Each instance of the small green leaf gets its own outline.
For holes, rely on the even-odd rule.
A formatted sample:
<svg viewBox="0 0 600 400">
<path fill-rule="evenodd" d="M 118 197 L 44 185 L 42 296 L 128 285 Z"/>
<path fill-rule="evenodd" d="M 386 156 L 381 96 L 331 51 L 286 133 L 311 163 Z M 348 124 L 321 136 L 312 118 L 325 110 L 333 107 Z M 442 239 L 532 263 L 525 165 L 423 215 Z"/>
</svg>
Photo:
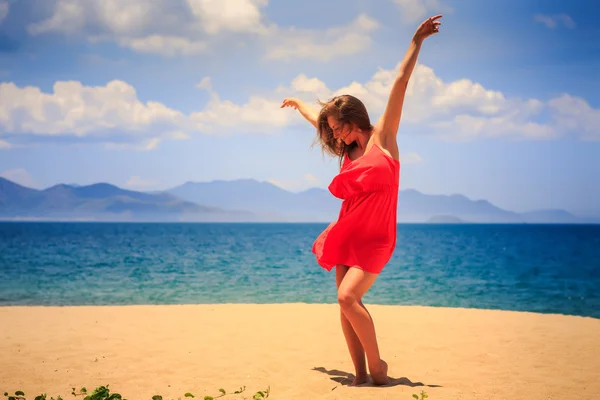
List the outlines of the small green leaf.
<svg viewBox="0 0 600 400">
<path fill-rule="evenodd" d="M 221 388 L 218 390 L 225 395 L 226 393 L 225 389 Z"/>
<path fill-rule="evenodd" d="M 16 390 L 15 395 L 19 396 L 23 396 L 25 395 L 24 392 L 20 391 L 17 391 Z"/>
<path fill-rule="evenodd" d="M 195 397 L 192 393 L 188 392 L 183 396 L 187 397 L 191 397 L 193 398 Z"/>
<path fill-rule="evenodd" d="M 154 395 L 152 398 L 152 400 L 163 400 L 161 395 Z"/>
<path fill-rule="evenodd" d="M 208 396 L 208 395 L 204 397 L 204 400 L 213 400 L 215 399 L 211 396 Z"/>
<path fill-rule="evenodd" d="M 416 394 L 414 394 L 411 396 L 418 400 L 418 395 Z"/>
</svg>

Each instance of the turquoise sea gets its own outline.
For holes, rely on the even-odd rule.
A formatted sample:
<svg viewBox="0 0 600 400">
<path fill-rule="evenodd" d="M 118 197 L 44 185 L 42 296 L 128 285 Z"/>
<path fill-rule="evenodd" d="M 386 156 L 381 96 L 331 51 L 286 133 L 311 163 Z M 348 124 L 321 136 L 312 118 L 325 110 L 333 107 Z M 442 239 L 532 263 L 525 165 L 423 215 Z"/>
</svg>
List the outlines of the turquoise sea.
<svg viewBox="0 0 600 400">
<path fill-rule="evenodd" d="M 171 223 L 57 223 L 0 222 L 0 305 L 99 305 L 221 303 L 336 303 L 335 276 L 318 266 L 311 251 L 312 242 L 326 224 L 205 224 Z M 396 253 L 365 298 L 365 303 L 378 304 L 442 306 L 515 310 L 600 317 L 600 225 L 458 225 L 399 224 Z"/>
</svg>

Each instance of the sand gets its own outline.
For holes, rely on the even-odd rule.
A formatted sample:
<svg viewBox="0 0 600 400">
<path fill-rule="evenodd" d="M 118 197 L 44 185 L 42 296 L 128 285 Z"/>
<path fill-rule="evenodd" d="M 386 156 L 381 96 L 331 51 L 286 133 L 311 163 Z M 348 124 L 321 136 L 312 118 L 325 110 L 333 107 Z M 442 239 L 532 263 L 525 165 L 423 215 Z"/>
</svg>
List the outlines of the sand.
<svg viewBox="0 0 600 400">
<path fill-rule="evenodd" d="M 71 388 L 85 386 L 90 390 L 102 384 L 132 400 L 150 399 L 158 393 L 165 399 L 183 398 L 187 391 L 202 399 L 206 395 L 218 396 L 220 387 L 231 393 L 244 385 L 247 389 L 240 395 L 226 395 L 222 399 L 251 399 L 255 392 L 270 387 L 270 399 L 411 399 L 423 390 L 429 395 L 428 400 L 463 399 L 600 400 L 600 319 L 486 310 L 385 306 L 368 306 L 375 320 L 383 358 L 388 361 L 391 384 L 386 387 L 348 387 L 353 369 L 341 331 L 337 305 L 286 304 L 282 305 L 199 305 L 88 307 L 0 307 L 0 396 L 6 391 L 24 390 L 28 400 L 42 393 L 72 399 Z"/>
</svg>

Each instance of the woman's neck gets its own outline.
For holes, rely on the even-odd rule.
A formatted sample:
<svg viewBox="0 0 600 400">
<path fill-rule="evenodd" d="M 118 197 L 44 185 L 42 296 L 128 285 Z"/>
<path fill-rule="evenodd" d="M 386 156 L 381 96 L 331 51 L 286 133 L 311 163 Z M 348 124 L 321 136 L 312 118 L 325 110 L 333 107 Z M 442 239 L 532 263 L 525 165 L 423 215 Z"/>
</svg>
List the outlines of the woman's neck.
<svg viewBox="0 0 600 400">
<path fill-rule="evenodd" d="M 371 136 L 371 132 L 366 132 L 362 131 L 360 135 L 356 141 L 358 147 L 363 151 L 365 151 Z"/>
</svg>

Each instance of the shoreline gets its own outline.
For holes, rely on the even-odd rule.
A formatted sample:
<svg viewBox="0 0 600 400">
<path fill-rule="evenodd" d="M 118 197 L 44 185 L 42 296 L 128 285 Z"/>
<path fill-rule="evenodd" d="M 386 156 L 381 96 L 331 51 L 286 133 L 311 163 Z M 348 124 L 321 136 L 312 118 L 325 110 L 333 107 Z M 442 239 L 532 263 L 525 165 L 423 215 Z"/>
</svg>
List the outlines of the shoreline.
<svg viewBox="0 0 600 400">
<path fill-rule="evenodd" d="M 306 302 L 282 302 L 278 303 L 268 302 L 261 303 L 251 302 L 224 302 L 220 303 L 142 303 L 120 304 L 66 304 L 62 305 L 52 304 L 0 304 L 0 310 L 20 308 L 27 309 L 34 309 L 38 308 L 45 309 L 91 308 L 126 308 L 167 307 L 206 307 L 215 306 L 219 307 L 224 306 L 243 307 L 247 306 L 258 307 L 310 306 L 320 306 L 337 307 L 337 303 L 331 302 L 316 302 L 312 303 Z M 600 321 L 600 318 L 592 315 L 576 314 L 568 314 L 557 312 L 544 312 L 531 310 L 527 310 L 496 308 L 485 308 L 454 306 L 442 306 L 411 304 L 399 304 L 373 303 L 364 301 L 366 307 L 407 309 L 414 308 L 446 310 L 482 311 L 506 313 L 526 314 L 551 316 L 573 318 L 582 318 L 596 320 Z"/>
<path fill-rule="evenodd" d="M 588 317 L 513 311 L 418 306 L 366 305 L 375 321 L 382 357 L 388 362 L 391 385 L 376 388 L 369 384 L 354 389 L 346 384 L 353 370 L 339 322 L 339 307 L 335 304 L 282 303 L 278 304 L 199 304 L 96 306 L 0 306 L 0 320 L 10 328 L 1 333 L 0 352 L 3 356 L 0 371 L 0 392 L 22 390 L 32 399 L 43 392 L 50 396 L 70 397 L 71 389 L 86 386 L 89 392 L 98 386 L 108 384 L 111 390 L 131 399 L 149 399 L 160 393 L 165 399 L 183 397 L 187 391 L 201 398 L 206 395 L 217 396 L 221 387 L 230 392 L 246 386 L 245 396 L 250 399 L 255 392 L 270 387 L 270 397 L 277 399 L 338 399 L 391 398 L 408 399 L 424 390 L 434 400 L 527 398 L 572 400 L 593 397 L 600 389 L 597 377 L 600 360 L 593 355 L 600 346 L 600 319 Z M 229 394 L 222 399 L 239 399 L 243 397 Z"/>
<path fill-rule="evenodd" d="M 18 218 L 0 217 L 0 223 L 16 222 L 21 223 L 71 223 L 92 224 L 96 223 L 100 224 L 200 224 L 247 225 L 284 225 L 288 224 L 293 225 L 329 225 L 335 218 L 319 221 L 310 221 L 260 220 L 256 221 L 248 220 L 233 221 L 221 220 L 164 220 L 156 219 L 158 220 L 100 219 L 85 218 L 63 219 L 47 219 L 42 217 Z M 496 222 L 492 221 L 479 221 L 446 222 L 436 221 L 432 222 L 426 221 L 406 221 L 398 220 L 396 225 L 458 225 L 462 226 L 475 225 L 512 225 L 519 226 L 523 225 L 534 226 L 571 226 L 600 225 L 600 220 L 587 220 L 579 222 L 572 221 L 566 222 L 553 221 L 545 222 L 526 222 L 508 221 L 504 222 L 500 221 Z"/>
</svg>

